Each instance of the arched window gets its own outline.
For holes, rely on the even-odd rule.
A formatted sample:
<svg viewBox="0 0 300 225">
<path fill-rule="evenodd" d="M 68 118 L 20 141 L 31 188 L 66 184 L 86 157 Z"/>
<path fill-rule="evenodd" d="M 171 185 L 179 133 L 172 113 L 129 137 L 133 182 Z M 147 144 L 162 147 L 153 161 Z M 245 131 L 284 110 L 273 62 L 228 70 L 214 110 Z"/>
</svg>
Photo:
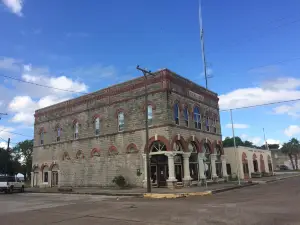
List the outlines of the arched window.
<svg viewBox="0 0 300 225">
<path fill-rule="evenodd" d="M 177 102 L 174 106 L 174 120 L 176 125 L 179 125 L 179 106 Z"/>
<path fill-rule="evenodd" d="M 195 127 L 197 129 L 201 129 L 201 116 L 200 112 L 199 107 L 194 107 L 194 113 L 193 111 L 194 115 L 194 119 Z"/>
<path fill-rule="evenodd" d="M 60 138 L 61 136 L 61 129 L 59 126 L 57 129 L 57 142 L 58 142 L 62 139 Z"/>
<path fill-rule="evenodd" d="M 185 107 L 184 110 L 184 116 L 185 124 L 188 128 L 189 124 L 189 116 L 188 107 Z"/>
<path fill-rule="evenodd" d="M 119 112 L 118 115 L 118 131 L 124 131 L 124 112 Z"/>
<path fill-rule="evenodd" d="M 188 148 L 191 153 L 191 155 L 189 159 L 190 175 L 190 176 L 194 182 L 195 181 L 198 180 L 198 169 L 199 171 L 198 164 L 198 153 L 197 149 L 196 144 L 195 142 L 190 142 L 188 146 Z"/>
<path fill-rule="evenodd" d="M 148 105 L 148 125 L 152 125 L 152 124 L 153 120 L 152 122 L 153 118 L 153 109 L 152 105 Z"/>
<path fill-rule="evenodd" d="M 181 143 L 179 141 L 175 141 L 177 142 L 174 142 L 173 147 L 173 151 L 183 151 L 183 149 Z"/>
<path fill-rule="evenodd" d="M 79 131 L 79 123 L 76 121 L 73 126 L 74 135 L 74 139 L 78 139 Z"/>
<path fill-rule="evenodd" d="M 43 145 L 44 143 L 44 131 L 41 131 L 40 134 L 40 144 Z"/>
<path fill-rule="evenodd" d="M 99 117 L 97 117 L 94 122 L 95 124 L 95 135 L 99 135 L 100 133 L 100 121 Z"/>
<path fill-rule="evenodd" d="M 167 149 L 164 143 L 159 141 L 155 141 L 152 145 L 150 149 L 150 152 L 156 152 L 167 151 Z"/>
</svg>

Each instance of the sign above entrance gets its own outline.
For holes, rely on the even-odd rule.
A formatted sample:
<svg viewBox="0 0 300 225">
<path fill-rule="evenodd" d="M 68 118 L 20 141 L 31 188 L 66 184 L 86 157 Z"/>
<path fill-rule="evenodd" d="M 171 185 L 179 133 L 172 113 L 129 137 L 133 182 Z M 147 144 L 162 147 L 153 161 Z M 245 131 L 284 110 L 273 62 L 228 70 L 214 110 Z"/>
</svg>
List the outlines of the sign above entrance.
<svg viewBox="0 0 300 225">
<path fill-rule="evenodd" d="M 191 91 L 189 91 L 189 95 L 190 97 L 200 101 L 204 101 L 204 96 L 201 95 Z"/>
</svg>

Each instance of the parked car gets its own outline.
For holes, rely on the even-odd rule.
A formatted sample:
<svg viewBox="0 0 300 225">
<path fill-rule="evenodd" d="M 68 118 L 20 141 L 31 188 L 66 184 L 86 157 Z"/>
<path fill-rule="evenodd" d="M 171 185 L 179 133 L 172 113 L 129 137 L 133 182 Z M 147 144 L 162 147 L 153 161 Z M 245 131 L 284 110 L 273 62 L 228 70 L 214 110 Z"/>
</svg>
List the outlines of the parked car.
<svg viewBox="0 0 300 225">
<path fill-rule="evenodd" d="M 280 165 L 279 168 L 281 170 L 289 170 L 289 167 L 285 165 Z"/>
<path fill-rule="evenodd" d="M 24 192 L 24 183 L 16 177 L 12 176 L 0 176 L 0 192 L 11 193 L 13 193 L 14 190 L 17 190 L 21 192 Z"/>
</svg>

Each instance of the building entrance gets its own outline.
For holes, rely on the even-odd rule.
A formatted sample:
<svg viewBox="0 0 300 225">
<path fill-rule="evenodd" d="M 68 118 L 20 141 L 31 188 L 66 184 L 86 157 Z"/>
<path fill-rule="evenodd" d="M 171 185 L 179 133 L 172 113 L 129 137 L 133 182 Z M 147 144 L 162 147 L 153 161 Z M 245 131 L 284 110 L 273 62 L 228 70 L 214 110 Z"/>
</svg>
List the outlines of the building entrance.
<svg viewBox="0 0 300 225">
<path fill-rule="evenodd" d="M 152 185 L 158 187 L 163 187 L 167 186 L 167 184 L 166 182 L 168 178 L 168 160 L 167 156 L 163 155 L 152 155 L 151 158 L 151 177 Z"/>
</svg>

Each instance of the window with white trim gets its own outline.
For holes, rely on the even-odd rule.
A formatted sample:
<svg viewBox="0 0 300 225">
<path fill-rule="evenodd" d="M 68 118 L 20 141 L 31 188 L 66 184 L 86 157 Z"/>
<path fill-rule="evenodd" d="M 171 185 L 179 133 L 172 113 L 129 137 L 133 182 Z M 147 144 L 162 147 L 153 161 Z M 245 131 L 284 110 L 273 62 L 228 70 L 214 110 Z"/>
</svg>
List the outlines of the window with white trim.
<svg viewBox="0 0 300 225">
<path fill-rule="evenodd" d="M 148 124 L 149 126 L 152 125 L 153 119 L 153 109 L 152 105 L 148 105 Z"/>
<path fill-rule="evenodd" d="M 61 134 L 61 129 L 59 126 L 57 129 L 57 142 L 61 141 L 60 140 Z"/>
<path fill-rule="evenodd" d="M 40 144 L 43 145 L 44 143 L 44 131 L 41 131 L 40 136 Z"/>
<path fill-rule="evenodd" d="M 74 127 L 74 139 L 78 139 L 79 129 L 79 123 L 77 122 L 75 122 L 73 129 Z"/>
<path fill-rule="evenodd" d="M 194 115 L 194 120 L 195 128 L 197 129 L 201 129 L 201 116 L 199 107 L 195 106 L 197 107 L 194 107 L 194 113 L 193 111 Z"/>
<path fill-rule="evenodd" d="M 94 122 L 95 124 L 95 135 L 99 135 L 100 133 L 100 121 L 99 117 L 97 117 Z"/>
<path fill-rule="evenodd" d="M 124 131 L 124 112 L 119 112 L 118 115 L 118 131 Z"/>
</svg>

